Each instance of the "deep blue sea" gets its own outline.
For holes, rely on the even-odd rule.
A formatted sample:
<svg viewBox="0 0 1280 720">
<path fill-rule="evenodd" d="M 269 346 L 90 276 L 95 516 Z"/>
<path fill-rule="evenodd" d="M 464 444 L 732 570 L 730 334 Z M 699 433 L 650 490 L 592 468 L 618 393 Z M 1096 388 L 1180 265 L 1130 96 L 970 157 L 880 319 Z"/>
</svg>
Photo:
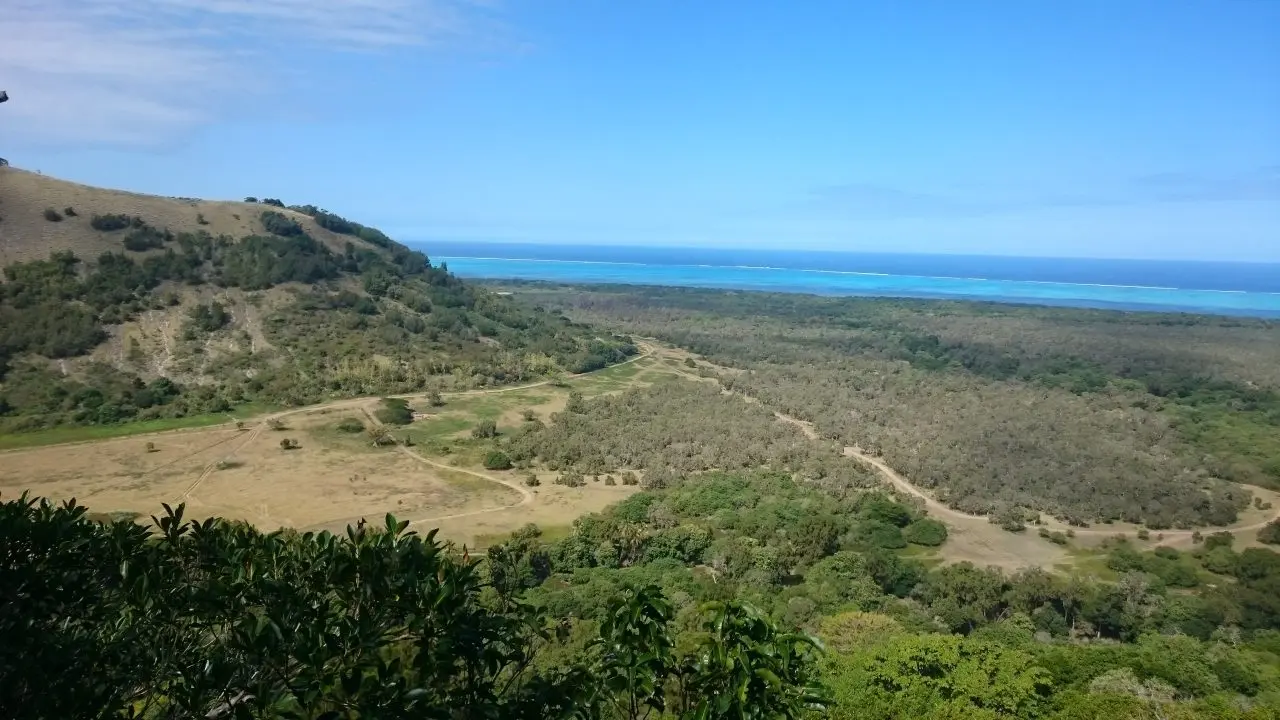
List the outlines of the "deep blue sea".
<svg viewBox="0 0 1280 720">
<path fill-rule="evenodd" d="M 457 276 L 474 278 L 543 280 L 570 283 L 612 283 L 680 286 L 820 294 L 963 299 L 1121 309 L 1200 312 L 1280 318 L 1280 264 L 1220 262 L 1071 259 L 805 251 L 512 244 L 468 242 L 433 242 L 415 245 L 428 253 L 434 263 L 444 262 Z"/>
</svg>

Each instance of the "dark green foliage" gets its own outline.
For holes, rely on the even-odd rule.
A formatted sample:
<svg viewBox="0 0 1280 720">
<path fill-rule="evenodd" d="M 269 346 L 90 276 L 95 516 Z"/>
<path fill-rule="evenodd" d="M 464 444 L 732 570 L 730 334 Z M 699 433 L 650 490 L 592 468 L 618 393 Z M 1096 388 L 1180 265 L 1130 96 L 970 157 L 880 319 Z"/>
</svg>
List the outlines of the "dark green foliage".
<svg viewBox="0 0 1280 720">
<path fill-rule="evenodd" d="M 288 282 L 313 283 L 338 276 L 339 266 L 336 258 L 321 244 L 305 235 L 296 235 L 291 237 L 276 237 L 250 236 L 225 249 L 222 256 L 222 266 L 217 280 L 223 284 L 248 289 L 263 289 Z"/>
<path fill-rule="evenodd" d="M 139 227 L 144 223 L 138 218 L 123 214 L 113 214 L 99 215 L 95 214 L 90 220 L 90 224 L 93 229 L 104 232 L 109 232 L 121 230 L 131 227 Z"/>
<path fill-rule="evenodd" d="M 186 523 L 181 506 L 156 519 L 155 534 L 129 521 L 90 522 L 81 507 L 39 503 L 25 498 L 0 504 L 0 546 L 13 551 L 0 561 L 0 636 L 0 706 L 21 709 L 23 717 L 219 717 L 229 707 L 237 718 L 345 717 L 508 718 L 513 720 L 641 718 L 641 708 L 670 709 L 681 719 L 797 718 L 823 701 L 813 639 L 784 632 L 752 608 L 735 602 L 708 606 L 695 616 L 704 632 L 687 636 L 679 652 L 672 604 L 656 586 L 604 596 L 606 620 L 587 642 L 586 654 L 535 662 L 560 641 L 541 612 L 516 597 L 546 579 L 550 560 L 537 544 L 537 528 L 525 529 L 486 554 L 489 582 L 499 602 L 486 602 L 481 568 L 433 539 L 416 535 L 389 515 L 381 529 L 348 528 L 345 537 L 287 531 L 265 535 L 245 525 L 217 520 Z"/>
<path fill-rule="evenodd" d="M 267 233 L 284 237 L 291 237 L 304 235 L 304 230 L 298 222 L 283 214 L 275 211 L 265 211 L 260 214 L 260 220 Z"/>
<path fill-rule="evenodd" d="M 148 225 L 143 225 L 132 230 L 123 238 L 122 243 L 125 249 L 137 252 L 141 252 L 152 249 L 158 249 L 164 247 L 164 242 L 173 240 L 174 236 L 167 231 L 160 231 Z"/>
<path fill-rule="evenodd" d="M 500 450 L 492 450 L 485 455 L 483 462 L 485 468 L 491 470 L 508 470 L 512 468 L 512 462 L 509 456 Z"/>
<path fill-rule="evenodd" d="M 60 222 L 63 220 L 63 216 L 55 208 L 45 208 L 43 215 L 46 220 L 50 222 Z"/>
<path fill-rule="evenodd" d="M 73 207 L 69 206 L 63 210 L 63 214 L 67 217 L 76 217 L 78 214 Z"/>
<path fill-rule="evenodd" d="M 221 304 L 215 301 L 207 304 L 202 303 L 195 306 L 188 313 L 191 325 L 196 329 L 205 332 L 213 332 L 226 326 L 230 321 L 230 315 Z"/>
<path fill-rule="evenodd" d="M 407 425 L 413 422 L 413 414 L 406 400 L 394 398 L 383 398 L 381 407 L 374 414 L 381 423 L 394 425 Z"/>
<path fill-rule="evenodd" d="M 903 529 L 903 535 L 906 541 L 912 544 L 933 547 L 943 544 L 947 538 L 947 530 L 945 524 L 930 518 L 923 518 L 910 524 Z"/>
<path fill-rule="evenodd" d="M 270 205 L 276 207 L 283 208 L 285 207 L 284 203 L 280 200 L 275 198 L 262 198 L 261 201 L 262 204 Z"/>
<path fill-rule="evenodd" d="M 253 196 L 248 196 L 244 198 L 244 203 L 251 203 L 255 204 L 259 202 L 258 198 Z"/>
</svg>

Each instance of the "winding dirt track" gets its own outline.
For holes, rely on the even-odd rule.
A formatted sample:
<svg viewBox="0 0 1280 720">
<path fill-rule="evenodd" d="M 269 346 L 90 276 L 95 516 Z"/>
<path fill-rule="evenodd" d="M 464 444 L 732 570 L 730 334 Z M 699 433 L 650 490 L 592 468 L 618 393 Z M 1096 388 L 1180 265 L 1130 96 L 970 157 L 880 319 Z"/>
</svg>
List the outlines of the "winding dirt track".
<svg viewBox="0 0 1280 720">
<path fill-rule="evenodd" d="M 844 446 L 843 455 L 857 460 L 875 469 L 897 490 L 920 500 L 931 515 L 938 519 L 960 521 L 988 520 L 988 516 L 966 513 L 950 507 L 935 498 L 924 489 L 912 483 L 881 459 L 865 453 L 858 447 Z M 1238 533 L 1258 530 L 1275 520 L 1280 520 L 1280 509 L 1270 517 L 1262 521 L 1240 522 L 1225 526 L 1206 527 L 1199 530 L 1164 530 L 1158 531 L 1165 539 L 1180 538 L 1191 538 L 1196 532 L 1223 531 Z M 1045 518 L 1042 526 L 1053 531 L 1071 529 L 1075 535 L 1110 536 L 1123 532 L 1115 528 L 1074 528 L 1053 518 Z M 821 440 L 811 423 L 774 410 L 774 415 L 778 420 L 797 426 L 810 440 Z M 1264 489 L 1246 485 L 1254 493 L 1270 493 Z M 753 398 L 748 398 L 753 402 L 759 402 Z"/>
</svg>

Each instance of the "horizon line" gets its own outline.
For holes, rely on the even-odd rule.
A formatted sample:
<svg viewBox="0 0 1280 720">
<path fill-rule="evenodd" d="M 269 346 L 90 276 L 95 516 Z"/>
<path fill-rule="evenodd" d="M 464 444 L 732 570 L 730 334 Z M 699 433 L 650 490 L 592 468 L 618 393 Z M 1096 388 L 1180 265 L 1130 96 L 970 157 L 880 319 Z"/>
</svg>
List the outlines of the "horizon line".
<svg viewBox="0 0 1280 720">
<path fill-rule="evenodd" d="M 1187 258 L 1133 257 L 1115 257 L 1075 255 L 1025 255 L 975 252 L 841 249 L 763 247 L 692 246 L 653 244 L 613 244 L 605 245 L 587 242 L 546 242 L 479 239 L 436 239 L 428 240 L 400 240 L 407 245 L 428 246 L 433 243 L 500 245 L 535 247 L 556 247 L 664 250 L 687 252 L 691 250 L 706 251 L 740 251 L 826 253 L 844 255 L 927 256 L 1040 260 L 1068 260 L 1177 263 L 1280 266 L 1280 259 L 1270 260 Z"/>
</svg>

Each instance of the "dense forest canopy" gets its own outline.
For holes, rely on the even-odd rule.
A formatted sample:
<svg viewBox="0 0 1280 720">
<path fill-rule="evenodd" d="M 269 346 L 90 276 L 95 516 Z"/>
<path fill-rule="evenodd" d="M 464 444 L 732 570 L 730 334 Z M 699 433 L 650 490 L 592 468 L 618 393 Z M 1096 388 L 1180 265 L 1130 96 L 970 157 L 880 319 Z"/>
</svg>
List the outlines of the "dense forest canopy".
<svg viewBox="0 0 1280 720">
<path fill-rule="evenodd" d="M 964 563 L 933 569 L 897 554 L 905 535 L 929 519 L 881 494 L 816 487 L 779 472 L 705 474 L 635 495 L 604 513 L 580 518 L 566 537 L 549 542 L 531 525 L 477 557 L 412 532 L 394 518 L 340 535 L 260 532 L 236 522 L 184 522 L 181 508 L 154 518 L 154 527 L 91 520 L 74 504 L 56 506 L 23 497 L 0 504 L 0 635 L 0 704 L 22 717 L 475 718 L 847 718 L 895 720 L 966 717 L 997 719 L 1164 718 L 1262 720 L 1280 713 L 1280 554 L 1251 548 L 1237 553 L 1227 535 L 1186 554 L 1164 547 L 1148 553 L 1117 541 L 1106 561 L 1118 578 L 1106 583 L 1030 570 L 1009 575 Z"/>
<path fill-rule="evenodd" d="M 1027 507 L 1079 523 L 1110 519 L 1143 522 L 1154 528 L 1229 523 L 1249 501 L 1248 492 L 1223 480 L 1280 488 L 1280 327 L 1263 320 L 1023 307 L 950 302 L 821 297 L 664 288 L 598 286 L 582 288 L 507 283 L 528 301 L 562 310 L 580 320 L 669 341 L 744 372 L 725 379 L 733 387 L 793 415 L 814 422 L 822 435 L 881 454 L 890 465 L 960 509 L 987 514 Z"/>
</svg>

